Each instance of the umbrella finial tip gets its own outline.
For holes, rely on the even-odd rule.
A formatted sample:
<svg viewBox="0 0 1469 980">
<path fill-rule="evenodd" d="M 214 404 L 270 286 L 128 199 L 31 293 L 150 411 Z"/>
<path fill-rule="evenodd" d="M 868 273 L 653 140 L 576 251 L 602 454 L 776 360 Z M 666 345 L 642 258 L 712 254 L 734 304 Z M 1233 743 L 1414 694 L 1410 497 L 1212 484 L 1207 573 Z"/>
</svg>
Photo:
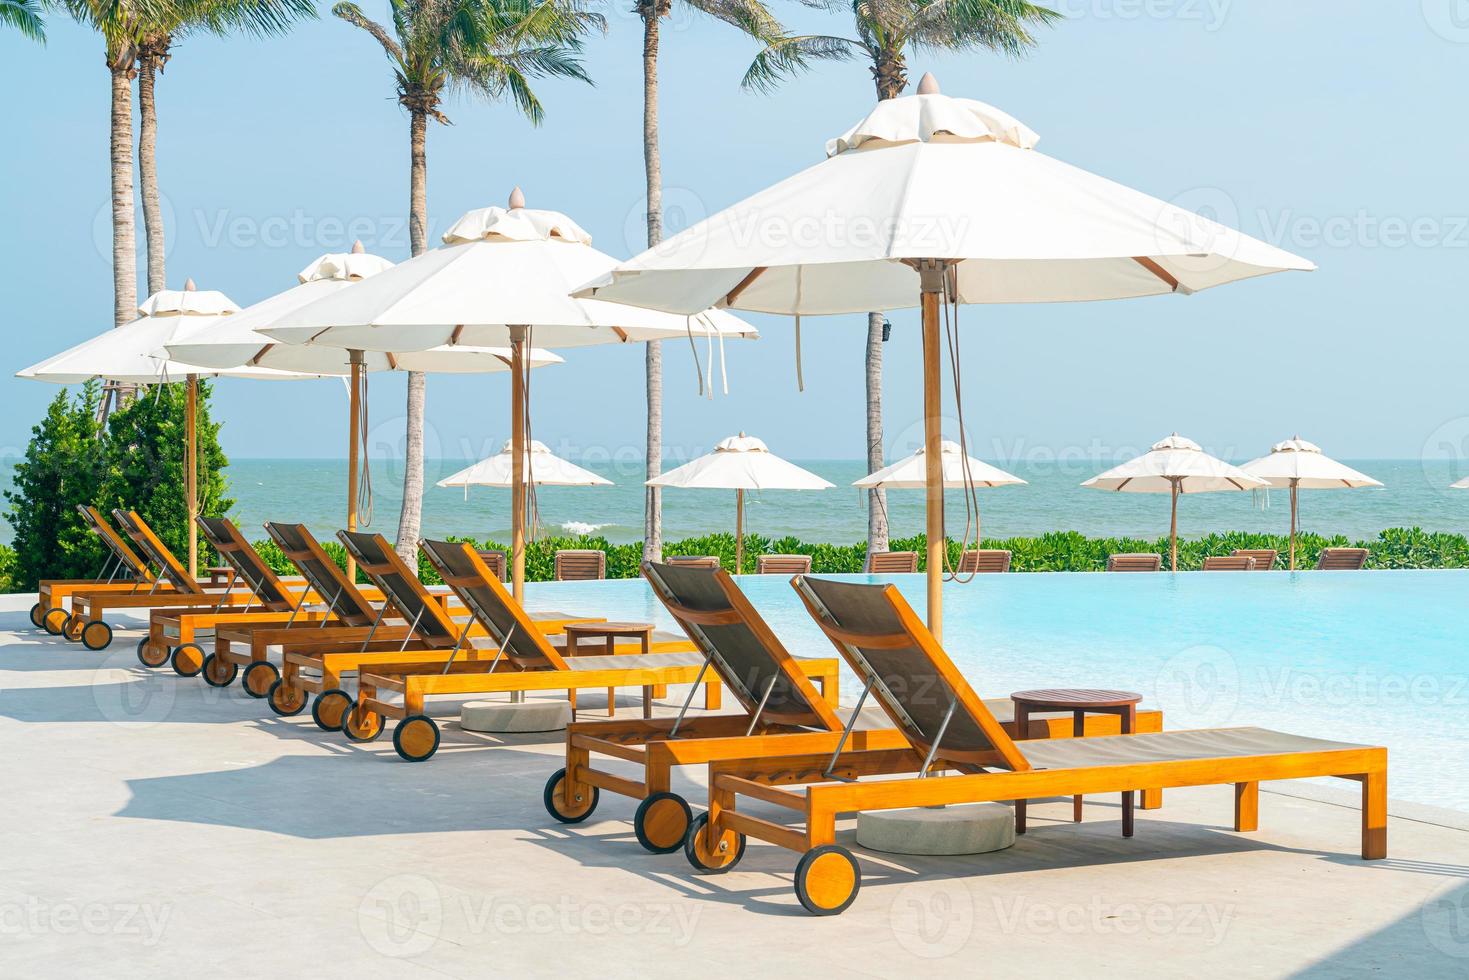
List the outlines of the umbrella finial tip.
<svg viewBox="0 0 1469 980">
<path fill-rule="evenodd" d="M 919 82 L 916 90 L 916 94 L 921 95 L 933 95 L 940 94 L 940 87 L 934 75 L 930 72 L 925 72 Z"/>
<path fill-rule="evenodd" d="M 183 288 L 186 291 L 195 291 L 197 288 L 192 278 L 187 278 Z"/>
<path fill-rule="evenodd" d="M 350 252 L 353 254 L 365 254 L 365 249 L 361 239 L 356 239 L 351 247 Z"/>
<path fill-rule="evenodd" d="M 526 204 L 524 195 L 520 187 L 516 186 L 512 191 L 509 197 L 508 204 L 508 208 L 512 210 L 525 208 Z"/>
</svg>

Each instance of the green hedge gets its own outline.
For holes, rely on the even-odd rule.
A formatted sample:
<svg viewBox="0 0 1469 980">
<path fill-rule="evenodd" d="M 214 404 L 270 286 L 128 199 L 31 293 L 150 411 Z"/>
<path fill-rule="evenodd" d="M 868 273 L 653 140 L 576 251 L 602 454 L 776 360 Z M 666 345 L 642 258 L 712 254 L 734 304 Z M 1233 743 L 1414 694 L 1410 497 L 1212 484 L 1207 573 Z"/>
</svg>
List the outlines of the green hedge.
<svg viewBox="0 0 1469 980">
<path fill-rule="evenodd" d="M 1369 550 L 1368 568 L 1469 568 L 1469 539 L 1462 535 L 1397 528 L 1382 531 L 1375 540 L 1354 542 L 1345 537 L 1302 534 L 1297 539 L 1298 567 L 1311 568 L 1324 547 L 1363 547 Z M 983 547 L 1011 550 L 1013 571 L 1103 571 L 1108 554 L 1127 552 L 1156 552 L 1167 557 L 1168 539 L 1090 538 L 1078 532 L 1054 532 L 1035 537 L 984 540 Z M 639 575 L 641 544 L 613 544 L 600 536 L 545 537 L 527 544 L 527 580 L 551 580 L 555 551 L 562 549 L 598 549 L 606 552 L 609 578 L 630 578 Z M 792 537 L 773 539 L 758 535 L 745 536 L 746 571 L 753 571 L 755 556 L 768 553 L 811 554 L 814 573 L 860 573 L 866 545 L 809 544 Z M 1179 570 L 1198 570 L 1205 556 L 1230 554 L 1235 549 L 1275 548 L 1282 555 L 1278 567 L 1284 567 L 1289 545 L 1288 536 L 1232 532 L 1179 541 Z M 736 540 L 732 534 L 722 533 L 665 544 L 665 555 L 718 555 L 726 568 L 733 572 Z M 292 571 L 284 555 L 269 541 L 255 543 L 261 554 L 280 573 Z M 921 536 L 891 540 L 892 551 L 918 551 L 922 568 L 926 539 Z M 339 544 L 324 541 L 324 546 L 343 567 L 346 558 Z M 420 574 L 425 582 L 436 583 L 439 579 L 420 557 Z M 503 543 L 459 538 L 484 548 L 508 550 Z M 957 563 L 960 544 L 949 541 L 950 559 Z"/>
</svg>

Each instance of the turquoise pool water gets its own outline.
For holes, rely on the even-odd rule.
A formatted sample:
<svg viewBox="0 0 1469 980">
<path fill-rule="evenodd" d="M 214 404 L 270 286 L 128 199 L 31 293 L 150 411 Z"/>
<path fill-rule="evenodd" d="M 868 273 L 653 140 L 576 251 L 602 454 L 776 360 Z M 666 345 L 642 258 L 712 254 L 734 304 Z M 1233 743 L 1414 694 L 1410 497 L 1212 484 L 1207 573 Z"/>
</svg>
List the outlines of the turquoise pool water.
<svg viewBox="0 0 1469 980">
<path fill-rule="evenodd" d="M 980 695 L 997 696 L 1032 687 L 1093 686 L 1131 688 L 1165 711 L 1167 727 L 1260 725 L 1293 732 L 1390 747 L 1390 794 L 1397 798 L 1469 811 L 1469 616 L 1469 571 L 1379 571 L 1354 573 L 1193 573 L 1178 575 L 1036 574 L 988 576 L 946 586 L 945 645 Z M 531 606 L 672 624 L 641 579 L 592 583 L 533 583 L 527 587 Z M 784 578 L 744 576 L 740 584 L 795 655 L 834 655 Z M 922 610 L 923 582 L 919 576 L 855 577 L 896 581 L 914 607 Z M 854 697 L 856 688 L 849 675 L 845 692 Z"/>
</svg>

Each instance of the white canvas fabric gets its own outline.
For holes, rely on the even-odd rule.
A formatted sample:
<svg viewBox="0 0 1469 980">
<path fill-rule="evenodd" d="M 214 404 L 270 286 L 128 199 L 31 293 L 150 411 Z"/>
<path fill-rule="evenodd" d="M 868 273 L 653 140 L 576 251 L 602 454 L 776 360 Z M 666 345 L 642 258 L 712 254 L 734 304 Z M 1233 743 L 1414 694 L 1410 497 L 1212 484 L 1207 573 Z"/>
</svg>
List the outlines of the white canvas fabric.
<svg viewBox="0 0 1469 980">
<path fill-rule="evenodd" d="M 1304 489 L 1322 489 L 1382 487 L 1380 482 L 1324 455 L 1319 447 L 1298 437 L 1274 445 L 1270 454 L 1244 464 L 1241 469 L 1277 488 L 1287 488 L 1293 485 Z"/>
<path fill-rule="evenodd" d="M 742 434 L 726 438 L 718 443 L 714 451 L 647 481 L 648 486 L 737 490 L 824 490 L 835 486 L 824 479 L 773 454 L 762 440 Z"/>
<path fill-rule="evenodd" d="M 1207 454 L 1193 441 L 1175 433 L 1152 446 L 1149 452 L 1081 483 L 1083 487 L 1123 492 L 1144 493 L 1170 493 L 1174 482 L 1178 482 L 1180 493 L 1248 490 L 1266 487 L 1266 482 L 1232 465 Z"/>
<path fill-rule="evenodd" d="M 926 487 L 925 450 L 921 447 L 917 452 L 854 482 L 853 486 L 864 489 L 922 489 Z M 968 457 L 968 471 L 974 486 L 988 488 L 1010 485 L 1025 485 L 1026 481 L 973 457 Z M 965 488 L 964 452 L 954 441 L 944 440 L 941 445 L 943 484 L 946 488 Z"/>
<path fill-rule="evenodd" d="M 522 478 L 526 483 L 555 486 L 604 486 L 612 484 L 605 478 L 556 456 L 539 440 L 531 440 L 527 457 L 522 466 Z M 499 453 L 481 460 L 437 483 L 439 487 L 467 487 L 472 486 L 511 487 L 514 466 L 511 441 L 507 440 Z"/>
</svg>

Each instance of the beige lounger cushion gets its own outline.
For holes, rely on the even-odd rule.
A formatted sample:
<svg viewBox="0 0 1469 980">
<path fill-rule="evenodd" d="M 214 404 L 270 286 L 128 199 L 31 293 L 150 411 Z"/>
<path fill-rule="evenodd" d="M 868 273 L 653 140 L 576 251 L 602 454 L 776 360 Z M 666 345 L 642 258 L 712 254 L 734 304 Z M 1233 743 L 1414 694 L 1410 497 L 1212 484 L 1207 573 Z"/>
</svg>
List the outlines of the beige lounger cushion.
<svg viewBox="0 0 1469 980">
<path fill-rule="evenodd" d="M 1082 739 L 1033 740 L 1018 743 L 1025 757 L 1035 769 L 1066 769 L 1299 753 L 1360 750 L 1369 746 L 1305 737 L 1253 727 L 1242 727 L 1093 737 Z"/>
</svg>

